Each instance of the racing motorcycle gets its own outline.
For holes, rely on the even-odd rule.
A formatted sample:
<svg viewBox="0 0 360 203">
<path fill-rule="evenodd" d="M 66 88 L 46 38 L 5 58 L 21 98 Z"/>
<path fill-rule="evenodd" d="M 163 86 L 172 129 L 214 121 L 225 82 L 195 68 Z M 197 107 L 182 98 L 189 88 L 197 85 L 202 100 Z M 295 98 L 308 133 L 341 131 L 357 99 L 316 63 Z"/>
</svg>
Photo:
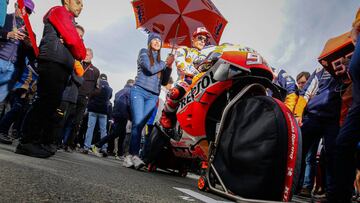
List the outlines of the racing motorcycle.
<svg viewBox="0 0 360 203">
<path fill-rule="evenodd" d="M 151 138 L 148 170 L 153 172 L 157 168 L 177 170 L 180 176 L 186 176 L 188 171 L 195 168 L 204 170 L 198 181 L 198 189 L 213 192 L 234 200 L 261 202 L 265 200 L 282 201 L 290 201 L 296 186 L 300 168 L 301 152 L 301 140 L 300 131 L 293 115 L 282 102 L 287 94 L 283 89 L 272 83 L 273 74 L 270 68 L 261 56 L 254 50 L 250 48 L 232 45 L 228 45 L 220 47 L 215 47 L 197 69 L 204 71 L 199 77 L 194 79 L 190 90 L 180 102 L 176 115 L 177 121 L 172 133 L 163 129 L 161 125 L 157 123 L 151 134 Z"/>
</svg>

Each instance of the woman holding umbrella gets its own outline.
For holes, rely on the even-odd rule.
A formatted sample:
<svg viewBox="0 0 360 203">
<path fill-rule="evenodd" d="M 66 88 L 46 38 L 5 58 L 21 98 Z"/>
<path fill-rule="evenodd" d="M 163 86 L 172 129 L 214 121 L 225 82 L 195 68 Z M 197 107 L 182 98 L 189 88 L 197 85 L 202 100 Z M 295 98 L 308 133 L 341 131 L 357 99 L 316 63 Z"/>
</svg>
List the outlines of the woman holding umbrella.
<svg viewBox="0 0 360 203">
<path fill-rule="evenodd" d="M 162 61 L 160 55 L 160 51 L 163 43 L 159 34 L 155 33 L 150 33 L 148 37 L 148 49 L 142 48 L 139 54 L 137 63 L 138 65 L 138 70 L 134 85 L 130 92 L 130 107 L 132 119 L 132 126 L 131 139 L 129 153 L 125 158 L 124 162 L 124 166 L 129 168 L 134 166 L 137 170 L 145 164 L 138 156 L 140 148 L 141 132 L 147 121 L 156 107 L 161 85 L 166 85 L 171 74 L 171 67 L 174 60 L 174 56 L 170 55 L 167 57 L 166 62 Z"/>
</svg>

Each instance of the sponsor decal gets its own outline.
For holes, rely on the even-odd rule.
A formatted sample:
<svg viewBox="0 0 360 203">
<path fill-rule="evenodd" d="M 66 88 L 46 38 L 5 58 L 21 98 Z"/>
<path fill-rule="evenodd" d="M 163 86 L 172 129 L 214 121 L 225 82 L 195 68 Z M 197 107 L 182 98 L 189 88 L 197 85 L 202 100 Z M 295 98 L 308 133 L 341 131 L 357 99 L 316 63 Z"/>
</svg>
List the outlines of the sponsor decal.
<svg viewBox="0 0 360 203">
<path fill-rule="evenodd" d="M 219 38 L 221 30 L 222 30 L 223 26 L 224 26 L 222 22 L 218 21 L 216 26 L 215 29 L 214 38 L 217 39 Z"/>
<path fill-rule="evenodd" d="M 138 19 L 138 22 L 141 24 L 145 22 L 144 11 L 144 5 L 142 4 L 136 6 L 136 11 Z"/>
<path fill-rule="evenodd" d="M 195 98 L 204 90 L 213 84 L 217 82 L 214 78 L 214 74 L 211 70 L 209 73 L 203 76 L 201 80 L 197 82 L 197 83 L 190 91 L 187 95 L 187 96 L 183 98 L 180 102 L 180 106 L 179 110 L 183 109 L 186 105 L 194 101 Z"/>
<path fill-rule="evenodd" d="M 293 117 L 291 113 L 287 111 L 286 116 L 289 129 L 289 133 L 291 133 L 288 147 L 289 151 L 288 158 L 287 177 L 285 182 L 285 186 L 283 196 L 283 201 L 287 202 L 290 200 L 291 192 L 291 187 L 293 183 L 293 179 L 296 162 L 297 150 L 297 146 L 298 144 L 296 138 L 297 140 L 297 132 Z"/>
</svg>

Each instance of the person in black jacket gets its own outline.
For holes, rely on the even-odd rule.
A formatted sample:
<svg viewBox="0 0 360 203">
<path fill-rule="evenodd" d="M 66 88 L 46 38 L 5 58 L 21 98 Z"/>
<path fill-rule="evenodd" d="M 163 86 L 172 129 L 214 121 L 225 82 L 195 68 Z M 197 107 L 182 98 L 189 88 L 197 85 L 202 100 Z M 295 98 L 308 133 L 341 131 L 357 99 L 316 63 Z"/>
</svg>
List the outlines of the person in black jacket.
<svg viewBox="0 0 360 203">
<path fill-rule="evenodd" d="M 122 156 L 124 151 L 122 146 L 126 135 L 126 127 L 128 120 L 131 120 L 130 115 L 130 90 L 132 86 L 133 86 L 135 81 L 131 79 L 130 78 L 124 88 L 119 91 L 115 94 L 114 109 L 113 107 L 112 115 L 114 122 L 113 129 L 110 135 L 107 136 L 103 138 L 98 142 L 94 145 L 93 145 L 91 149 L 94 154 L 98 156 L 102 156 L 99 152 L 98 148 L 102 148 L 105 144 L 112 140 L 113 140 L 118 137 L 119 137 L 118 144 L 118 152 L 117 156 Z M 104 157 L 107 154 L 103 154 Z"/>
<path fill-rule="evenodd" d="M 88 48 L 86 50 L 86 57 L 82 64 L 84 69 L 84 76 L 83 74 L 84 81 L 82 85 L 81 85 L 79 89 L 75 112 L 75 116 L 69 124 L 68 129 L 66 132 L 66 137 L 68 137 L 65 144 L 71 149 L 75 149 L 76 144 L 84 144 L 84 137 L 79 135 L 80 130 L 83 120 L 85 111 L 88 104 L 89 98 L 91 94 L 97 91 L 99 87 L 99 81 L 100 71 L 93 65 L 91 61 L 93 58 L 93 53 L 92 49 Z"/>
<path fill-rule="evenodd" d="M 89 113 L 88 126 L 84 143 L 84 148 L 83 152 L 88 153 L 88 152 L 91 148 L 91 144 L 93 136 L 94 130 L 97 120 L 99 121 L 99 126 L 100 130 L 101 138 L 103 138 L 108 135 L 107 134 L 107 129 L 106 127 L 107 123 L 108 103 L 109 103 L 112 96 L 112 89 L 109 85 L 107 81 L 107 77 L 105 74 L 101 74 L 100 77 L 100 87 L 99 92 L 90 98 L 87 108 Z M 102 151 L 106 152 L 107 150 L 107 146 L 106 144 L 102 146 Z"/>
<path fill-rule="evenodd" d="M 69 124 L 75 116 L 76 110 L 76 105 L 78 94 L 78 90 L 81 85 L 83 82 L 83 78 L 78 76 L 73 73 L 72 72 L 71 78 L 70 76 L 69 82 L 63 94 L 62 100 L 61 104 L 59 108 L 57 108 L 56 117 L 58 122 L 53 131 L 54 133 L 53 137 L 55 138 L 55 143 L 58 147 L 59 146 L 63 143 L 65 144 L 67 141 L 67 137 L 64 136 L 65 131 L 64 127 L 69 125 Z"/>
<path fill-rule="evenodd" d="M 76 105 L 80 86 L 84 83 L 84 78 L 76 74 L 76 71 L 74 70 L 69 78 L 68 83 L 64 91 L 62 96 L 62 100 L 60 105 L 57 109 L 55 115 L 57 121 L 52 132 L 53 132 L 54 142 L 55 145 L 52 146 L 56 152 L 56 149 L 63 145 L 65 150 L 68 151 L 67 142 L 70 132 L 73 127 L 72 122 L 76 115 Z M 77 24 L 76 29 L 82 40 L 85 33 L 85 29 L 81 25 Z"/>
<path fill-rule="evenodd" d="M 44 27 L 43 36 L 39 47 L 38 66 L 39 76 L 37 93 L 38 97 L 28 112 L 24 120 L 22 130 L 22 136 L 19 144 L 16 149 L 16 153 L 39 158 L 47 158 L 55 154 L 50 147 L 51 141 L 48 137 L 51 133 L 49 131 L 55 123 L 54 118 L 56 110 L 60 105 L 63 91 L 74 68 L 75 60 L 82 61 L 86 56 L 86 50 L 83 42 L 76 30 L 75 23 L 75 17 L 79 16 L 83 7 L 83 0 L 74 1 L 68 0 L 62 0 L 62 6 L 52 7 L 44 17 Z"/>
</svg>

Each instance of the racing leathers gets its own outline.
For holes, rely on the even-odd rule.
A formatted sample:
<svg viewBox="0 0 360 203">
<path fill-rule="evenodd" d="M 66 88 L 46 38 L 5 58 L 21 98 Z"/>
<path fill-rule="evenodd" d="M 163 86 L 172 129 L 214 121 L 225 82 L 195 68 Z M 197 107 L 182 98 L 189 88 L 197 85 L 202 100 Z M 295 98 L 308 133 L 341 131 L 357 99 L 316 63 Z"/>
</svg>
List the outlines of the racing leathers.
<svg viewBox="0 0 360 203">
<path fill-rule="evenodd" d="M 190 89 L 191 84 L 196 81 L 193 81 L 194 77 L 200 73 L 196 66 L 201 63 L 205 56 L 201 54 L 200 50 L 193 48 L 189 48 L 186 47 L 178 49 L 176 55 L 175 64 L 177 68 L 178 75 L 178 79 L 173 88 L 168 92 L 160 121 L 161 125 L 165 128 L 173 128 L 172 124 L 175 119 L 175 112 L 179 106 L 179 102 Z"/>
</svg>

